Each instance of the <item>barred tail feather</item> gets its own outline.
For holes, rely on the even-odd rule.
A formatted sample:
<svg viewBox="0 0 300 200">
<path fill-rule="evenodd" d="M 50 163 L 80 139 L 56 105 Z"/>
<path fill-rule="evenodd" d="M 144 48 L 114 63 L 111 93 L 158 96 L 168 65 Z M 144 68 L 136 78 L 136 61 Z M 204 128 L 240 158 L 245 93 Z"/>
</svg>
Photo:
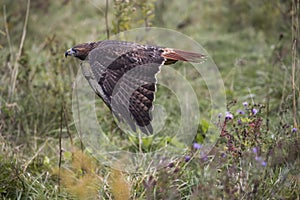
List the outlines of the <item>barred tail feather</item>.
<svg viewBox="0 0 300 200">
<path fill-rule="evenodd" d="M 163 53 L 162 54 L 163 57 L 167 59 L 167 62 L 172 63 L 173 60 L 173 63 L 177 61 L 184 61 L 188 62 L 201 63 L 204 61 L 205 61 L 206 57 L 205 55 L 199 53 L 191 52 L 175 49 L 165 48 Z"/>
</svg>

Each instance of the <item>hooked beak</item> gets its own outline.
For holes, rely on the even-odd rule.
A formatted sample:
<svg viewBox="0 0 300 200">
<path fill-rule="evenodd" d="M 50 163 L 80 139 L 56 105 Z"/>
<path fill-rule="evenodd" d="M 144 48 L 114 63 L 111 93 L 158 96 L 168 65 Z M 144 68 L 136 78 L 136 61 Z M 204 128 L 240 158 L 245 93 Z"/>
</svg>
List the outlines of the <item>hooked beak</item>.
<svg viewBox="0 0 300 200">
<path fill-rule="evenodd" d="M 72 56 L 77 52 L 72 49 L 74 48 L 72 48 L 68 49 L 65 53 L 65 57 L 70 56 Z"/>
</svg>

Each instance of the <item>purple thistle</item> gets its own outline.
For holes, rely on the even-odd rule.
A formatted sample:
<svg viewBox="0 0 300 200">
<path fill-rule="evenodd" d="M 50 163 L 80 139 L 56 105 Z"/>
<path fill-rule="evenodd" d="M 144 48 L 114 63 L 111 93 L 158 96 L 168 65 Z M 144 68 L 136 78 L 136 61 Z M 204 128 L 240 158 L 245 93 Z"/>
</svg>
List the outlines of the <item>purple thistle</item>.
<svg viewBox="0 0 300 200">
<path fill-rule="evenodd" d="M 293 128 L 292 129 L 292 133 L 296 133 L 297 132 L 297 128 L 295 127 Z"/>
<path fill-rule="evenodd" d="M 240 119 L 238 119 L 238 125 L 242 125 L 242 120 Z"/>
<path fill-rule="evenodd" d="M 237 109 L 237 113 L 243 115 L 246 113 L 244 111 L 239 109 L 238 111 Z"/>
<path fill-rule="evenodd" d="M 248 102 L 244 102 L 242 103 L 245 108 L 248 107 Z"/>
<path fill-rule="evenodd" d="M 253 115 L 256 115 L 258 112 L 258 110 L 254 108 L 252 110 Z"/>
<path fill-rule="evenodd" d="M 260 162 L 261 160 L 262 162 L 262 158 L 258 156 L 257 157 L 256 155 L 255 160 Z"/>
<path fill-rule="evenodd" d="M 201 151 L 200 154 L 201 157 L 205 157 L 206 155 L 207 154 L 203 151 Z"/>
<path fill-rule="evenodd" d="M 172 162 L 168 164 L 169 169 L 170 168 L 172 168 L 176 165 Z"/>
<path fill-rule="evenodd" d="M 205 156 L 201 159 L 205 162 L 208 161 L 208 157 L 206 156 Z"/>
<path fill-rule="evenodd" d="M 226 158 L 226 154 L 223 152 L 222 154 L 221 152 L 221 157 L 224 158 Z"/>
<path fill-rule="evenodd" d="M 193 148 L 197 150 L 201 148 L 202 146 L 202 145 L 195 142 L 193 145 Z"/>
<path fill-rule="evenodd" d="M 227 110 L 226 114 L 225 119 L 232 120 L 233 119 L 233 115 L 229 112 Z"/>
<path fill-rule="evenodd" d="M 258 149 L 259 148 L 255 147 L 252 149 L 253 153 L 257 154 L 258 153 Z"/>
<path fill-rule="evenodd" d="M 191 157 L 187 155 L 186 157 L 185 155 L 185 162 L 189 162 L 191 158 Z"/>
<path fill-rule="evenodd" d="M 267 166 L 267 162 L 265 161 L 260 157 L 256 156 L 255 159 L 257 162 L 261 162 L 260 163 L 263 167 Z"/>
<path fill-rule="evenodd" d="M 174 173 L 175 173 L 179 172 L 180 168 L 178 166 L 176 169 L 175 167 Z"/>
<path fill-rule="evenodd" d="M 219 113 L 218 116 L 218 118 L 221 118 L 222 117 L 222 113 Z"/>
</svg>

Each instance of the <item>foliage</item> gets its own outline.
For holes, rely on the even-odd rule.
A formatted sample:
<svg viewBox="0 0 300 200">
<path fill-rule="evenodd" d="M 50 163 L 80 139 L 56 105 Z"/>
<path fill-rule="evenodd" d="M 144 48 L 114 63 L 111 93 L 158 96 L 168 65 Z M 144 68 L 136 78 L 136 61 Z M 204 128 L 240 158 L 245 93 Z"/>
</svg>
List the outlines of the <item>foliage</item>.
<svg viewBox="0 0 300 200">
<path fill-rule="evenodd" d="M 70 166 L 66 167 L 59 168 L 55 168 L 53 173 L 58 176 L 62 184 L 67 191 L 79 199 L 94 199 L 98 194 L 98 189 L 103 182 L 103 178 L 97 175 L 96 171 L 98 170 L 95 160 L 82 152 L 81 150 L 76 149 L 71 152 L 65 152 L 66 161 L 69 158 L 68 154 L 72 153 L 70 160 L 71 161 Z"/>
<path fill-rule="evenodd" d="M 130 199 L 130 184 L 126 181 L 125 176 L 121 171 L 114 169 L 112 169 L 111 172 L 109 179 L 109 183 L 111 190 L 111 192 L 114 198 L 115 199 L 117 200 Z"/>
<path fill-rule="evenodd" d="M 152 0 L 114 0 L 114 19 L 112 22 L 113 27 L 112 29 L 112 33 L 115 34 L 128 30 L 131 28 L 138 27 L 145 25 L 145 27 L 148 27 L 152 25 L 151 20 L 153 19 L 154 15 L 154 1 Z"/>
<path fill-rule="evenodd" d="M 82 146 L 71 116 L 72 85 L 79 66 L 75 60 L 62 58 L 65 50 L 77 43 L 103 39 L 106 29 L 104 25 L 106 5 L 104 1 L 56 1 L 42 0 L 30 1 L 29 11 L 26 6 L 28 1 L 14 1 L 6 0 L 1 2 L 0 17 L 0 64 L 0 199 L 60 199 L 87 198 L 120 199 L 130 198 L 137 199 L 256 199 L 261 198 L 296 199 L 300 196 L 299 157 L 299 90 L 300 80 L 294 75 L 299 74 L 299 22 L 299 1 L 267 1 L 255 0 L 250 2 L 245 0 L 187 1 L 183 4 L 180 0 L 161 1 L 147 0 L 110 0 L 108 20 L 111 33 L 116 33 L 133 28 L 155 25 L 179 30 L 200 42 L 214 59 L 221 72 L 225 84 L 228 103 L 227 113 L 221 113 L 218 124 L 210 124 L 206 118 L 210 114 L 209 93 L 200 93 L 205 84 L 195 76 L 193 70 L 179 64 L 173 67 L 184 73 L 195 89 L 199 102 L 199 109 L 203 115 L 196 138 L 190 149 L 179 156 L 161 161 L 161 166 L 142 173 L 127 174 L 100 164 L 89 156 L 89 149 L 84 150 Z M 112 144 L 125 146 L 132 151 L 140 151 L 138 139 L 122 134 L 114 124 L 108 109 L 101 102 L 97 107 L 99 121 Z M 213 126 L 220 136 L 217 144 L 207 155 L 203 155 L 203 142 L 209 126 Z M 171 141 L 168 137 L 144 140 L 144 151 L 155 151 Z M 161 88 L 157 92 L 157 97 L 172 106 L 176 103 L 166 91 Z M 175 126 L 178 119 L 173 117 L 169 123 Z M 29 15 L 27 27 L 25 18 L 27 11 Z M 82 149 L 73 151 L 74 145 Z"/>
</svg>

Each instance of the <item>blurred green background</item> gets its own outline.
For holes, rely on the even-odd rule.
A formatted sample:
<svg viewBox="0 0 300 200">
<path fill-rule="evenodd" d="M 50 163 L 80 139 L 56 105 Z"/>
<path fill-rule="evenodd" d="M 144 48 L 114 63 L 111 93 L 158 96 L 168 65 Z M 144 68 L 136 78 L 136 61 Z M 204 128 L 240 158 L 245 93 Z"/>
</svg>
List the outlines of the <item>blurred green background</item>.
<svg viewBox="0 0 300 200">
<path fill-rule="evenodd" d="M 299 20 L 299 9 L 299 1 L 233 0 L 205 0 L 201 1 L 191 0 L 156 0 L 110 0 L 106 1 L 86 0 L 67 0 L 57 1 L 43 0 L 19 1 L 2 0 L 0 11 L 0 141 L 1 148 L 0 153 L 0 197 L 5 198 L 29 198 L 37 199 L 48 198 L 72 198 L 66 193 L 59 193 L 56 179 L 48 179 L 48 171 L 59 164 L 59 141 L 61 137 L 64 148 L 70 147 L 70 138 L 74 139 L 76 144 L 80 144 L 72 119 L 71 106 L 73 82 L 79 67 L 77 60 L 64 58 L 64 51 L 78 43 L 102 40 L 123 31 L 146 26 L 161 27 L 176 30 L 191 37 L 203 46 L 218 66 L 225 84 L 228 103 L 237 101 L 240 105 L 244 101 L 266 104 L 264 117 L 270 137 L 280 138 L 284 127 L 295 127 L 299 121 L 299 68 Z M 125 137 L 114 127 L 108 108 L 102 108 L 99 117 L 115 142 Z M 200 108 L 202 112 L 209 112 L 209 97 L 202 102 L 199 94 Z M 132 186 L 143 200 L 144 192 L 139 193 L 141 185 Z M 293 41 L 297 41 L 297 45 L 292 49 Z M 295 79 L 294 94 L 292 79 Z M 195 79 L 194 86 L 200 83 Z M 164 94 L 162 89 L 157 96 Z M 296 107 L 296 116 L 292 111 Z M 106 192 L 103 188 L 99 193 Z M 296 102 L 293 108 L 293 98 Z M 293 189 L 290 194 L 295 194 Z M 293 61 L 295 61 L 293 72 Z"/>
</svg>

